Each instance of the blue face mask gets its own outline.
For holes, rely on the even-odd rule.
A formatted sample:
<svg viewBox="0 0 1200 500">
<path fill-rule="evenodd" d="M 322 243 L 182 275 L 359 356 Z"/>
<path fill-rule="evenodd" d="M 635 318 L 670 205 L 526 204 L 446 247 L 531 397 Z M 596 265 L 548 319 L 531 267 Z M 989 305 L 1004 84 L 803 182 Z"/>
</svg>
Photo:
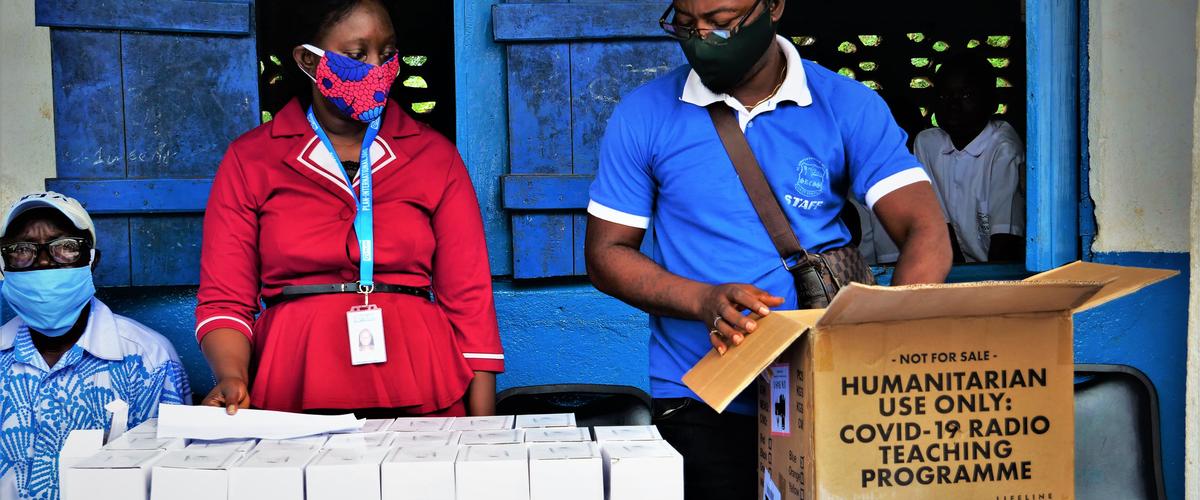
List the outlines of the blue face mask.
<svg viewBox="0 0 1200 500">
<path fill-rule="evenodd" d="M 89 303 L 95 292 L 90 265 L 85 267 L 4 273 L 4 283 L 0 287 L 0 293 L 14 311 L 30 328 L 50 337 L 59 337 L 68 332 L 78 319 L 84 307 Z"/>
</svg>

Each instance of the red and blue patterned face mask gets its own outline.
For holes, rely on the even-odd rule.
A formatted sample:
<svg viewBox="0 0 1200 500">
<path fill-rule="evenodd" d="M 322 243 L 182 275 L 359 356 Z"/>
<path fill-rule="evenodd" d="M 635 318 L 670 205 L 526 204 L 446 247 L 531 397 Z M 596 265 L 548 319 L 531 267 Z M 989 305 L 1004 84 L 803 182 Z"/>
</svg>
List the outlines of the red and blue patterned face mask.
<svg viewBox="0 0 1200 500">
<path fill-rule="evenodd" d="M 389 92 L 399 72 L 399 56 L 393 56 L 381 65 L 376 66 L 306 44 L 304 48 L 321 57 L 316 69 L 316 76 L 309 75 L 315 82 L 319 91 L 345 115 L 362 122 L 369 122 L 379 117 L 385 108 Z"/>
</svg>

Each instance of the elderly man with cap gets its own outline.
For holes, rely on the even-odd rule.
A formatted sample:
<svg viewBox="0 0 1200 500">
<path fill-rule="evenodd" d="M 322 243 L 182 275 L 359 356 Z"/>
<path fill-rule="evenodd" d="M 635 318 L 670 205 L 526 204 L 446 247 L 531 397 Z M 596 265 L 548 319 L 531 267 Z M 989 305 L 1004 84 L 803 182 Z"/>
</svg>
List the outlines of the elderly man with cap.
<svg viewBox="0 0 1200 500">
<path fill-rule="evenodd" d="M 176 352 L 164 337 L 135 321 L 116 315 L 95 296 L 92 274 L 99 256 L 96 231 L 89 215 L 77 201 L 52 191 L 25 195 L 11 207 L 0 230 L 0 266 L 4 276 L 0 294 L 17 317 L 0 327 L 0 498 L 51 500 L 59 498 L 57 456 L 69 432 L 80 429 L 106 429 L 111 421 L 105 406 L 118 398 L 128 404 L 128 425 L 133 426 L 155 415 L 159 403 L 181 404 L 191 402 L 190 388 Z"/>
</svg>

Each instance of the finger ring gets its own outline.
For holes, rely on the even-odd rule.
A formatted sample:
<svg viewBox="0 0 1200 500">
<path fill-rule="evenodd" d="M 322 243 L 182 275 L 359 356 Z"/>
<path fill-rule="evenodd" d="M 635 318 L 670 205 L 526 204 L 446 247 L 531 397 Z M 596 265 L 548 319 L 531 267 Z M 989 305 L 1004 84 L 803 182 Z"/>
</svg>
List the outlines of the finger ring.
<svg viewBox="0 0 1200 500">
<path fill-rule="evenodd" d="M 718 327 L 718 325 L 722 319 L 723 319 L 721 315 L 717 315 L 714 320 L 713 322 L 713 326 L 714 332 Z"/>
<path fill-rule="evenodd" d="M 719 338 L 721 338 L 721 336 L 718 330 L 714 329 L 710 331 L 710 335 L 716 336 Z"/>
</svg>

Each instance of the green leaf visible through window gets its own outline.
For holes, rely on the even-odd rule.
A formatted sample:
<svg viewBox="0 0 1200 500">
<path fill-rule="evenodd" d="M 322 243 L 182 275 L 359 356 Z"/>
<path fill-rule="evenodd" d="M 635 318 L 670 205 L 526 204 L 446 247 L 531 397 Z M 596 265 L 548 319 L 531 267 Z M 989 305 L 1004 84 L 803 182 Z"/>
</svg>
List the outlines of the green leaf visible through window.
<svg viewBox="0 0 1200 500">
<path fill-rule="evenodd" d="M 950 48 L 949 44 L 943 41 L 936 41 L 932 46 L 933 50 L 940 52 L 944 52 Z"/>
<path fill-rule="evenodd" d="M 911 63 L 914 67 L 923 68 L 928 66 L 931 62 L 929 58 L 912 58 Z"/>
<path fill-rule="evenodd" d="M 852 79 L 856 78 L 856 74 L 852 69 L 845 67 L 838 69 L 837 73 Z"/>
<path fill-rule="evenodd" d="M 791 38 L 794 45 L 801 46 L 810 46 L 816 44 L 816 38 L 809 36 L 796 36 Z"/>
<path fill-rule="evenodd" d="M 876 35 L 861 35 L 857 37 L 864 46 L 872 47 L 876 47 L 880 45 L 882 40 L 880 36 Z"/>
<path fill-rule="evenodd" d="M 908 33 L 907 38 L 911 41 L 917 43 L 922 43 L 925 39 L 925 35 L 922 33 Z"/>
<path fill-rule="evenodd" d="M 923 77 L 915 77 L 910 82 L 910 88 L 917 89 L 922 89 L 931 88 L 933 85 L 929 78 Z"/>
<path fill-rule="evenodd" d="M 403 56 L 402 61 L 407 65 L 413 67 L 418 67 L 422 66 L 427 63 L 429 57 L 425 56 Z"/>
<path fill-rule="evenodd" d="M 404 87 L 412 88 L 416 88 L 423 89 L 428 88 L 428 84 L 424 78 L 420 76 L 408 76 L 403 82 Z"/>
<path fill-rule="evenodd" d="M 1008 67 L 1009 63 L 1010 62 L 1008 58 L 988 58 L 988 62 L 995 68 L 1004 68 Z"/>
<path fill-rule="evenodd" d="M 261 123 L 265 123 L 270 122 L 273 118 L 273 114 L 268 111 L 261 111 Z"/>
<path fill-rule="evenodd" d="M 868 80 L 861 82 L 867 87 L 877 91 L 881 90 L 882 86 L 877 82 L 873 80 Z"/>
<path fill-rule="evenodd" d="M 996 77 L 996 88 L 1011 88 L 1012 84 L 1006 79 L 1001 77 Z"/>
<path fill-rule="evenodd" d="M 870 61 L 859 62 L 859 68 L 864 71 L 875 71 L 878 67 L 877 63 Z"/>
<path fill-rule="evenodd" d="M 1009 36 L 997 35 L 987 36 L 987 44 L 990 46 L 1000 48 L 1007 48 L 1011 42 L 1011 37 Z"/>
<path fill-rule="evenodd" d="M 973 49 L 979 46 L 981 44 L 980 40 L 972 39 L 968 41 L 967 46 L 968 49 Z"/>
<path fill-rule="evenodd" d="M 412 103 L 411 107 L 414 112 L 420 114 L 427 114 L 433 111 L 436 106 L 436 102 L 431 101 L 427 102 L 420 102 Z"/>
<path fill-rule="evenodd" d="M 855 53 L 857 50 L 857 46 L 849 41 L 840 43 L 837 50 L 842 53 L 849 54 Z"/>
</svg>

